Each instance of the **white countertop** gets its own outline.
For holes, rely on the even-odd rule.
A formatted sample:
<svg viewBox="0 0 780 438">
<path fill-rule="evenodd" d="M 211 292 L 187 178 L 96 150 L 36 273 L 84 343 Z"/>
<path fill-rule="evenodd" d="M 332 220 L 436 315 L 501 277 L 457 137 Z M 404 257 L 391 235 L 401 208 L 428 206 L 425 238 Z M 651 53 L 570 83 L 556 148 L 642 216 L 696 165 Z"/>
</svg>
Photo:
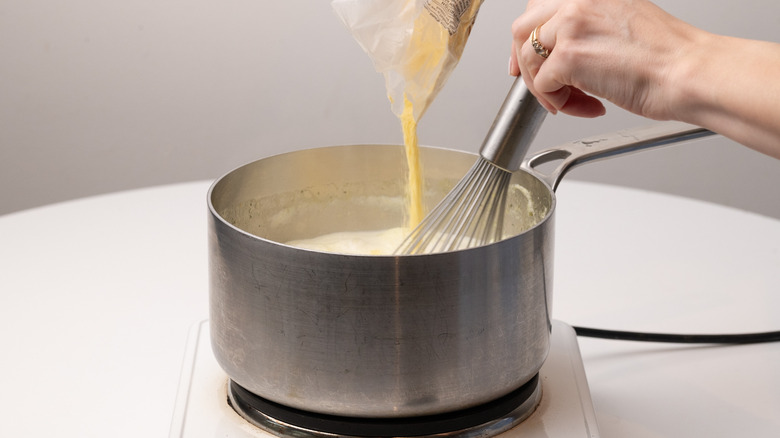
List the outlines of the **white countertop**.
<svg viewBox="0 0 780 438">
<path fill-rule="evenodd" d="M 137 190 L 67 202 L 0 217 L 0 344 L 4 356 L 0 381 L 0 436 L 67 437 L 168 437 L 188 331 L 192 325 L 208 317 L 206 229 L 208 181 Z M 703 202 L 611 186 L 566 181 L 560 186 L 556 224 L 556 256 L 553 316 L 572 325 L 661 332 L 712 333 L 780 330 L 780 221 Z M 580 338 L 581 349 L 602 437 L 771 437 L 780 433 L 780 343 L 736 346 L 715 346 L 639 343 Z"/>
</svg>

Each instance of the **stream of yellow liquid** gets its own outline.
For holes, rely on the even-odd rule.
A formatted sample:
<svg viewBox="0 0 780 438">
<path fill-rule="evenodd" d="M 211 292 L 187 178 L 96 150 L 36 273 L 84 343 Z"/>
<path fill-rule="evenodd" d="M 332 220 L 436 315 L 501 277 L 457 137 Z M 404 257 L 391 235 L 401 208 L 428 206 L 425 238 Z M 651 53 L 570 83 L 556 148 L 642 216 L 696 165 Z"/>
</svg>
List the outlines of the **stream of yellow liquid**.
<svg viewBox="0 0 780 438">
<path fill-rule="evenodd" d="M 400 116 L 408 169 L 407 194 L 407 228 L 414 229 L 424 217 L 422 165 L 420 159 L 417 130 L 418 121 L 458 61 L 467 41 L 473 21 L 483 0 L 473 0 L 463 14 L 456 32 L 451 35 L 432 15 L 423 10 L 415 21 L 413 31 L 406 55 L 404 102 L 403 110 Z"/>
<path fill-rule="evenodd" d="M 419 154 L 419 149 L 417 131 L 417 121 L 413 114 L 413 105 L 405 96 L 404 109 L 401 118 L 401 122 L 408 170 L 406 194 L 407 198 L 407 227 L 412 230 L 420 223 L 424 216 L 423 189 L 422 169 Z"/>
</svg>

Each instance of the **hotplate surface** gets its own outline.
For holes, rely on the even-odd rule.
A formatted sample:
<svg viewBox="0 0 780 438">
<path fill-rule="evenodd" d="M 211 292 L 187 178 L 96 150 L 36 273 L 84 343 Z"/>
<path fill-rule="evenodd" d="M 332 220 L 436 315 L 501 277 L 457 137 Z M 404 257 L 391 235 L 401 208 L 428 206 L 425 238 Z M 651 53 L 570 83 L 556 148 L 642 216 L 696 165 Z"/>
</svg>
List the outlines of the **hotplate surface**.
<svg viewBox="0 0 780 438">
<path fill-rule="evenodd" d="M 569 325 L 559 321 L 553 321 L 550 353 L 539 373 L 542 390 L 541 400 L 537 408 L 530 416 L 517 426 L 496 436 L 502 438 L 599 438 L 597 424 L 575 332 Z M 211 349 L 208 321 L 203 321 L 193 326 L 188 341 L 169 438 L 273 438 L 276 436 L 253 425 L 236 413 L 227 401 L 228 378 L 216 361 Z"/>
</svg>

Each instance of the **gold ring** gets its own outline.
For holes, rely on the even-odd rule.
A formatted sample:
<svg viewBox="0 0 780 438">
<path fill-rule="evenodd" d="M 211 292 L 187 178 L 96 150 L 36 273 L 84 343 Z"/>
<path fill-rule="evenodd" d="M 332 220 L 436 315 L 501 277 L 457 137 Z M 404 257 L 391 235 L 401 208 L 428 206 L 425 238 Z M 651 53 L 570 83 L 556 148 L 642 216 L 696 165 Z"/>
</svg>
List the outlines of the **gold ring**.
<svg viewBox="0 0 780 438">
<path fill-rule="evenodd" d="M 530 36 L 530 41 L 533 47 L 535 52 L 540 56 L 546 59 L 550 55 L 551 51 L 543 46 L 543 44 L 536 38 L 542 25 L 538 25 L 532 32 Z"/>
</svg>

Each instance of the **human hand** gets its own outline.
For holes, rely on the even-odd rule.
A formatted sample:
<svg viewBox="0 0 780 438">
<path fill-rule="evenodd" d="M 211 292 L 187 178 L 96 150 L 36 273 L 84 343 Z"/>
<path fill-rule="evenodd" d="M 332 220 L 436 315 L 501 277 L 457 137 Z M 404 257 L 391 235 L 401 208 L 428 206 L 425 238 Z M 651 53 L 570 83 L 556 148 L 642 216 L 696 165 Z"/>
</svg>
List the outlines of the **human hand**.
<svg viewBox="0 0 780 438">
<path fill-rule="evenodd" d="M 655 119 L 669 119 L 674 117 L 670 108 L 675 97 L 674 71 L 690 45 L 696 44 L 698 29 L 670 15 L 647 0 L 529 0 L 526 11 L 512 25 L 513 43 L 510 62 L 510 74 L 521 74 L 528 87 L 548 110 L 554 113 L 558 111 L 577 116 L 592 117 L 603 115 L 605 111 L 603 103 L 594 96 L 606 99 L 623 108 L 640 115 Z M 530 33 L 541 24 L 536 37 L 551 53 L 546 59 L 536 53 L 529 40 Z"/>
</svg>

